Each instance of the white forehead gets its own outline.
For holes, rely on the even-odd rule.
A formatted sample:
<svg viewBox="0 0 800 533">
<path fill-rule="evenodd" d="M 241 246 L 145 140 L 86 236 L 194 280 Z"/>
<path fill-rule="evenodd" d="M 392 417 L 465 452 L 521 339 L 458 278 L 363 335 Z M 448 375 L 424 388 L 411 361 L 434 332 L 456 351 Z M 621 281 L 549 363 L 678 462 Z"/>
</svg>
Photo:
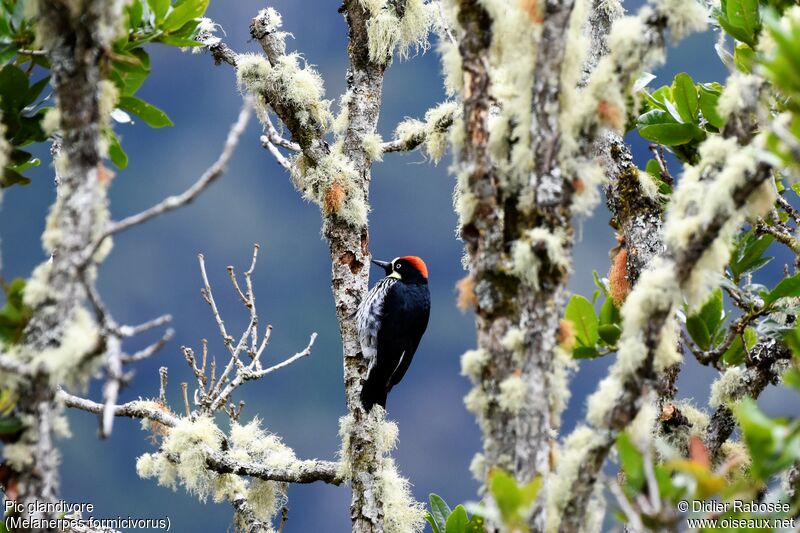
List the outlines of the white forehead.
<svg viewBox="0 0 800 533">
<path fill-rule="evenodd" d="M 392 266 L 394 267 L 395 263 L 401 258 L 399 257 L 394 258 L 391 262 Z"/>
</svg>

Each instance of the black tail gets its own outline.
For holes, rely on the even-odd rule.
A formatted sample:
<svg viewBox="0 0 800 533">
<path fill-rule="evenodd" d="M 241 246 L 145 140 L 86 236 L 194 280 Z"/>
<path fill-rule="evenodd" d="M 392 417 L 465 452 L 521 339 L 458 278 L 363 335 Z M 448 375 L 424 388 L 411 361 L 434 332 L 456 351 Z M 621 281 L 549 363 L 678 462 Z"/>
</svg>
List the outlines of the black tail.
<svg viewBox="0 0 800 533">
<path fill-rule="evenodd" d="M 371 411 L 372 407 L 377 404 L 385 409 L 388 392 L 384 387 L 376 386 L 374 380 L 367 379 L 364 383 L 362 388 L 360 397 L 363 408 L 368 412 Z"/>
</svg>

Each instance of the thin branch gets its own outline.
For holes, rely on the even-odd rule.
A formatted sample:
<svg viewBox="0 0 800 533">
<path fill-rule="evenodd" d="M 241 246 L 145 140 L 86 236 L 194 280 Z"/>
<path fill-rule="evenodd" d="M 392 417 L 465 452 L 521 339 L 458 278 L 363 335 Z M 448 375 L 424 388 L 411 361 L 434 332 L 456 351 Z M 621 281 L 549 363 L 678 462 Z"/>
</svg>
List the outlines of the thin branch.
<svg viewBox="0 0 800 533">
<path fill-rule="evenodd" d="M 273 124 L 269 114 L 266 114 L 266 121 L 267 133 L 266 135 L 269 140 L 273 144 L 294 152 L 300 152 L 301 148 L 300 145 L 281 136 Z"/>
<path fill-rule="evenodd" d="M 149 346 L 130 355 L 123 354 L 121 358 L 122 363 L 129 364 L 141 361 L 150 358 L 163 348 L 173 337 L 175 333 L 175 329 L 168 328 L 159 340 Z"/>
<path fill-rule="evenodd" d="M 291 162 L 278 150 L 277 146 L 271 142 L 268 136 L 262 135 L 260 139 L 262 146 L 270 152 L 276 160 L 278 164 L 288 171 L 291 170 L 292 166 Z"/>
<path fill-rule="evenodd" d="M 21 55 L 25 55 L 33 57 L 45 57 L 48 53 L 44 50 L 37 50 L 21 49 L 17 49 L 17 53 Z"/>
<path fill-rule="evenodd" d="M 228 398 L 237 387 L 247 381 L 258 379 L 286 367 L 303 358 L 311 354 L 311 350 L 318 334 L 312 333 L 310 340 L 305 349 L 297 353 L 280 363 L 265 369 L 254 371 L 245 368 L 238 371 L 236 376 L 225 388 L 214 401 L 211 406 L 212 412 L 226 403 Z"/>
<path fill-rule="evenodd" d="M 258 463 L 234 460 L 222 453 L 206 449 L 206 464 L 209 469 L 221 474 L 228 474 L 244 475 L 265 480 L 291 483 L 306 484 L 320 481 L 331 484 L 338 485 L 344 481 L 339 474 L 339 464 L 334 462 L 315 460 L 298 460 L 284 467 L 275 467 Z M 170 460 L 176 459 L 167 455 Z"/>
<path fill-rule="evenodd" d="M 164 409 L 160 409 L 153 406 L 156 402 L 144 401 L 139 400 L 113 406 L 112 411 L 114 416 L 141 419 L 146 419 L 154 421 L 168 427 L 174 427 L 178 421 L 178 417 Z M 96 402 L 73 395 L 60 388 L 56 396 L 67 407 L 79 409 L 90 413 L 99 414 L 103 413 L 104 405 Z"/>
<path fill-rule="evenodd" d="M 736 384 L 728 388 L 734 393 L 722 404 L 717 407 L 710 420 L 704 436 L 704 443 L 712 459 L 717 462 L 720 448 L 733 432 L 736 425 L 734 415 L 729 407 L 729 403 L 747 396 L 756 400 L 769 384 L 777 382 L 789 365 L 792 355 L 791 351 L 784 345 L 775 340 L 769 340 L 756 344 L 752 349 L 752 363 L 738 374 Z"/>
<path fill-rule="evenodd" d="M 222 152 L 218 158 L 200 177 L 195 183 L 182 193 L 176 196 L 170 196 L 154 206 L 142 212 L 111 224 L 93 244 L 86 258 L 92 257 L 97 249 L 106 238 L 168 212 L 176 209 L 192 202 L 207 188 L 223 174 L 236 148 L 249 120 L 253 106 L 251 98 L 246 98 L 237 120 L 228 133 Z"/>
<path fill-rule="evenodd" d="M 119 327 L 120 334 L 125 337 L 131 337 L 159 327 L 172 321 L 172 315 L 166 314 L 136 326 L 132 326 L 124 325 Z"/>
</svg>

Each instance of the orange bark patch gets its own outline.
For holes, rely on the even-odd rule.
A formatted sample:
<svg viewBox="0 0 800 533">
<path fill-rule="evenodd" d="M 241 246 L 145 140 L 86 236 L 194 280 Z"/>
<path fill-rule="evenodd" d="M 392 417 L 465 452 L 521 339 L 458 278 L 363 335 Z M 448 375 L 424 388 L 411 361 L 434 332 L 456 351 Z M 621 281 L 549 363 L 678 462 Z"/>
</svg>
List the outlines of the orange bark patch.
<svg viewBox="0 0 800 533">
<path fill-rule="evenodd" d="M 701 438 L 697 434 L 690 437 L 688 445 L 689 456 L 690 460 L 708 469 L 711 469 L 711 460 L 708 449 L 705 446 Z"/>
<path fill-rule="evenodd" d="M 323 209 L 325 214 L 328 215 L 339 212 L 343 206 L 346 196 L 345 190 L 340 181 L 334 181 L 333 183 L 327 191 L 324 198 Z"/>
<path fill-rule="evenodd" d="M 575 347 L 576 337 L 575 327 L 572 321 L 565 319 L 561 319 L 559 323 L 559 327 L 557 339 L 558 344 L 563 348 L 570 351 Z"/>
<path fill-rule="evenodd" d="M 157 444 L 158 438 L 162 438 L 168 435 L 171 429 L 171 428 L 155 420 L 148 420 L 148 426 L 151 432 L 150 439 L 154 444 Z M 144 403 L 148 408 L 155 409 L 170 415 L 174 416 L 174 414 L 169 407 L 157 401 L 149 401 Z"/>
<path fill-rule="evenodd" d="M 539 24 L 544 21 L 543 15 L 538 0 L 520 0 L 520 6 L 523 11 L 527 13 L 531 20 L 535 23 Z"/>
<path fill-rule="evenodd" d="M 100 163 L 97 167 L 97 174 L 98 182 L 104 186 L 108 186 L 111 182 L 115 176 L 115 172 L 108 168 L 104 164 Z"/>
<path fill-rule="evenodd" d="M 621 307 L 631 289 L 627 274 L 627 249 L 621 248 L 613 258 L 611 267 L 608 275 L 610 288 L 610 293 L 613 300 L 617 307 Z"/>
<path fill-rule="evenodd" d="M 473 275 L 468 275 L 456 283 L 457 297 L 457 306 L 463 313 L 470 309 L 477 307 L 478 300 L 474 290 L 475 288 L 475 281 Z"/>
<path fill-rule="evenodd" d="M 572 182 L 572 186 L 575 193 L 579 194 L 583 192 L 586 188 L 584 181 L 579 178 L 575 178 Z"/>
<path fill-rule="evenodd" d="M 605 100 L 600 100 L 597 107 L 597 113 L 600 119 L 617 130 L 621 130 L 624 125 L 622 111 L 615 105 Z"/>
</svg>

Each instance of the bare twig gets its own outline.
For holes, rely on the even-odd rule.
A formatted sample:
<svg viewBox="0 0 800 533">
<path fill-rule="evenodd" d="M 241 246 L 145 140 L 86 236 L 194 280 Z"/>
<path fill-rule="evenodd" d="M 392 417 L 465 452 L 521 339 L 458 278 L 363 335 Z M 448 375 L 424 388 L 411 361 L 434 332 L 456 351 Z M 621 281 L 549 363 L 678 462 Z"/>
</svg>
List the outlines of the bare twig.
<svg viewBox="0 0 800 533">
<path fill-rule="evenodd" d="M 175 332 L 173 328 L 168 328 L 159 340 L 145 348 L 136 352 L 130 356 L 123 354 L 121 358 L 122 363 L 129 364 L 150 358 L 163 348 L 172 338 Z"/>
<path fill-rule="evenodd" d="M 169 427 L 174 427 L 178 421 L 178 417 L 162 408 L 157 408 L 155 402 L 145 401 L 133 401 L 120 405 L 113 406 L 112 411 L 114 416 L 141 419 L 146 419 L 154 421 Z M 62 401 L 65 406 L 78 409 L 95 414 L 102 414 L 105 408 L 104 405 L 99 403 L 70 394 L 63 390 L 59 390 L 57 396 L 58 399 Z"/>
<path fill-rule="evenodd" d="M 159 368 L 159 400 L 161 404 L 166 405 L 166 391 L 168 379 L 168 368 L 163 366 Z"/>
<path fill-rule="evenodd" d="M 282 362 L 268 368 L 260 370 L 251 370 L 248 368 L 244 368 L 237 371 L 236 377 L 222 390 L 211 405 L 211 410 L 214 411 L 226 402 L 228 398 L 235 389 L 242 384 L 247 381 L 258 379 L 288 366 L 300 359 L 309 355 L 318 334 L 313 333 L 308 344 L 305 349 L 288 358 Z"/>
<path fill-rule="evenodd" d="M 166 314 L 136 326 L 123 325 L 119 327 L 120 334 L 125 337 L 131 337 L 156 328 L 171 322 L 173 316 Z"/>
<path fill-rule="evenodd" d="M 269 115 L 267 115 L 265 120 L 267 131 L 266 136 L 272 144 L 284 148 L 293 152 L 300 152 L 301 148 L 300 145 L 281 136 L 273 124 Z"/>
<path fill-rule="evenodd" d="M 291 162 L 282 154 L 275 144 L 271 142 L 268 136 L 262 135 L 260 139 L 262 146 L 268 150 L 273 156 L 276 159 L 277 163 L 287 170 L 291 170 L 292 166 Z"/>
<path fill-rule="evenodd" d="M 246 98 L 236 123 L 231 128 L 226 139 L 222 152 L 218 158 L 200 177 L 195 183 L 182 193 L 176 196 L 170 196 L 154 206 L 142 212 L 111 224 L 92 245 L 90 250 L 86 257 L 91 258 L 102 242 L 108 237 L 190 203 L 223 174 L 246 127 L 250 117 L 253 105 L 251 98 Z"/>
</svg>

